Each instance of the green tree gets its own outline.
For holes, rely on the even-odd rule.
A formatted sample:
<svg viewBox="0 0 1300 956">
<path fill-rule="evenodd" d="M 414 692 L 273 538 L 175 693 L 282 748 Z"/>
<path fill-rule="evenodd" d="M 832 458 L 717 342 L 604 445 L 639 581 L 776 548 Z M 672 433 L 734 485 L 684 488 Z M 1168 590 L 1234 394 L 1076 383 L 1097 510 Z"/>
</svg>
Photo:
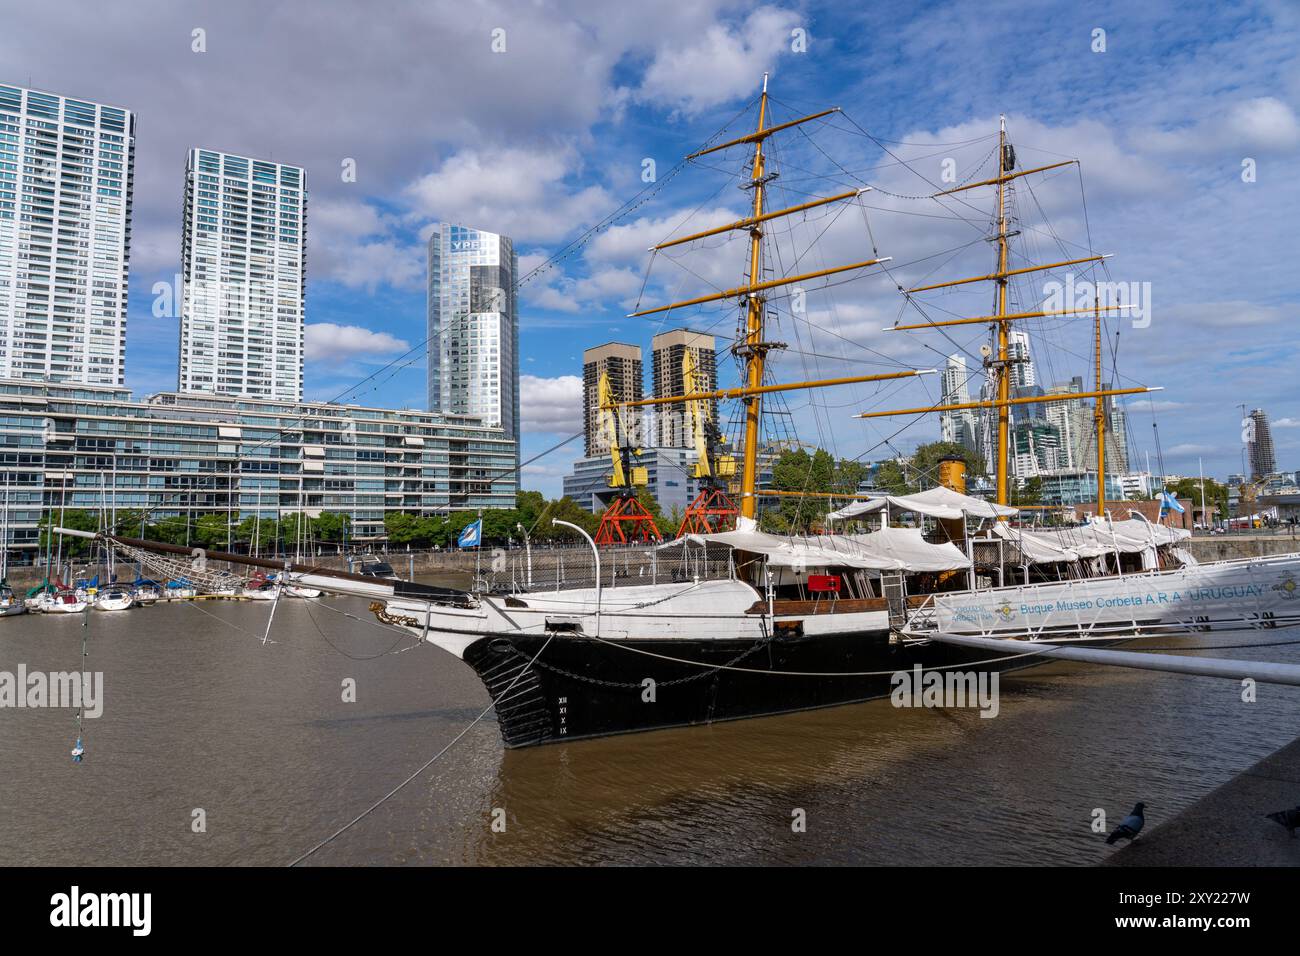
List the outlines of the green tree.
<svg viewBox="0 0 1300 956">
<path fill-rule="evenodd" d="M 277 538 L 278 530 L 276 520 L 269 518 L 259 518 L 255 516 L 250 516 L 240 521 L 235 530 L 235 540 L 251 551 L 256 542 L 259 552 L 264 552 L 271 548 Z"/>
<path fill-rule="evenodd" d="M 1212 512 L 1217 512 L 1217 518 L 1221 520 L 1229 516 L 1228 502 L 1229 498 L 1227 486 L 1208 478 L 1204 482 L 1204 495 L 1206 506 Z M 1167 484 L 1165 488 L 1178 498 L 1190 500 L 1195 508 L 1200 509 L 1202 497 L 1201 486 L 1202 478 L 1184 478 Z M 1215 519 L 1212 513 L 1211 520 Z"/>
<path fill-rule="evenodd" d="M 553 520 L 565 520 L 577 525 L 590 534 L 594 534 L 599 524 L 599 516 L 588 512 L 579 506 L 576 501 L 566 496 L 562 496 L 550 502 L 544 518 L 538 525 L 533 535 L 535 539 L 548 540 L 571 537 L 573 532 L 569 529 L 553 525 Z"/>
<path fill-rule="evenodd" d="M 1037 505 L 1042 503 L 1042 478 L 1038 476 L 1033 476 L 1021 482 L 1015 482 L 1011 490 L 1009 505 Z"/>
<path fill-rule="evenodd" d="M 668 527 L 660 527 L 666 537 L 675 535 L 683 522 L 685 515 L 683 510 L 679 505 L 674 505 L 669 514 L 665 516 Z"/>
<path fill-rule="evenodd" d="M 518 515 L 517 520 L 527 528 L 532 528 L 547 509 L 548 502 L 540 492 L 524 490 L 518 493 L 516 497 L 516 511 Z"/>
<path fill-rule="evenodd" d="M 317 541 L 328 542 L 341 542 L 351 537 L 351 519 L 348 514 L 340 512 L 322 512 L 312 523 L 314 533 Z"/>
<path fill-rule="evenodd" d="M 805 533 L 820 525 L 823 516 L 843 502 L 843 496 L 855 494 L 866 472 L 866 467 L 857 462 L 836 459 L 825 450 L 819 449 L 810 454 L 803 448 L 784 452 L 773 466 L 772 489 L 797 493 L 779 497 L 777 505 L 767 507 L 762 514 L 762 525 L 767 530 L 789 533 Z M 818 497 L 818 493 L 826 493 L 827 497 Z"/>
<path fill-rule="evenodd" d="M 310 520 L 303 512 L 290 512 L 282 515 L 279 524 L 279 539 L 281 547 L 286 553 L 292 554 L 296 553 L 299 547 L 308 548 Z"/>
<path fill-rule="evenodd" d="M 516 526 L 519 522 L 518 512 L 513 509 L 493 509 L 483 512 L 483 539 L 485 544 L 504 545 L 508 539 L 519 537 Z"/>
<path fill-rule="evenodd" d="M 669 537 L 675 532 L 675 528 L 671 531 L 665 531 L 666 520 L 660 504 L 648 488 L 641 488 L 636 495 L 639 504 L 649 512 L 662 536 Z"/>
<path fill-rule="evenodd" d="M 898 461 L 892 459 L 881 462 L 877 468 L 874 484 L 878 489 L 893 495 L 903 495 L 915 490 L 910 486 L 903 467 Z"/>
<path fill-rule="evenodd" d="M 58 527 L 76 530 L 94 532 L 99 530 L 99 517 L 97 513 L 81 509 L 64 509 L 66 510 L 49 512 L 42 516 L 39 523 L 39 542 L 42 549 L 48 551 L 58 550 L 62 539 L 62 552 L 67 557 L 79 557 L 89 553 L 92 542 L 84 538 L 55 534 L 52 529 Z"/>
<path fill-rule="evenodd" d="M 938 441 L 919 445 L 910 458 L 903 462 L 888 460 L 878 466 L 875 483 L 878 488 L 891 494 L 900 495 L 911 494 L 939 485 L 939 464 L 944 458 L 957 457 L 966 462 L 966 474 L 968 479 L 985 475 L 985 464 L 981 456 L 955 442 Z"/>
<path fill-rule="evenodd" d="M 223 514 L 210 514 L 199 515 L 191 531 L 191 542 L 200 547 L 216 550 L 225 550 L 231 530 L 227 517 Z"/>
<path fill-rule="evenodd" d="M 446 516 L 436 515 L 430 515 L 419 518 L 417 522 L 417 543 L 419 547 L 446 546 L 451 543 L 452 533 L 449 520 Z"/>
<path fill-rule="evenodd" d="M 419 517 L 408 512 L 388 511 L 384 516 L 385 534 L 390 544 L 400 546 L 419 545 Z"/>
<path fill-rule="evenodd" d="M 153 538 L 152 527 L 145 512 L 137 509 L 119 509 L 114 517 L 112 530 L 119 535 L 131 537 Z"/>
<path fill-rule="evenodd" d="M 158 521 L 154 527 L 157 540 L 167 543 L 182 545 L 192 542 L 189 525 L 186 517 L 178 515 L 164 518 Z"/>
</svg>

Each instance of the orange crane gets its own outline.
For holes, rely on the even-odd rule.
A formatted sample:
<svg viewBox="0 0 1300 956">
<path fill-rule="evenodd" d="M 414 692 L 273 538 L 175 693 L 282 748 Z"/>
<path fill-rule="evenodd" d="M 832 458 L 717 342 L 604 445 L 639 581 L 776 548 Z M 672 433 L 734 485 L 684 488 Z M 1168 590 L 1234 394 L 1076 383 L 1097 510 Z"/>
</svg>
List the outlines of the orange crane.
<svg viewBox="0 0 1300 956">
<path fill-rule="evenodd" d="M 626 422 L 620 422 L 623 411 L 615 405 L 607 373 L 602 373 L 598 382 L 598 398 L 600 409 L 601 433 L 610 450 L 613 467 L 606 484 L 617 492 L 603 513 L 594 540 L 597 546 L 659 541 L 662 537 L 653 517 L 637 498 L 637 491 L 648 486 L 648 471 L 644 466 L 634 465 L 632 460 L 640 455 L 640 449 L 633 446 Z"/>
<path fill-rule="evenodd" d="M 678 538 L 691 533 L 703 534 L 732 529 L 739 511 L 727 492 L 727 481 L 736 475 L 736 457 L 721 452 L 721 435 L 710 413 L 710 406 L 704 398 L 686 401 L 697 458 L 691 470 L 691 477 L 699 481 L 699 491 L 687 510 L 677 533 Z M 703 392 L 703 384 L 699 380 L 698 360 L 693 350 L 687 349 L 683 356 L 683 395 L 695 395 Z"/>
</svg>

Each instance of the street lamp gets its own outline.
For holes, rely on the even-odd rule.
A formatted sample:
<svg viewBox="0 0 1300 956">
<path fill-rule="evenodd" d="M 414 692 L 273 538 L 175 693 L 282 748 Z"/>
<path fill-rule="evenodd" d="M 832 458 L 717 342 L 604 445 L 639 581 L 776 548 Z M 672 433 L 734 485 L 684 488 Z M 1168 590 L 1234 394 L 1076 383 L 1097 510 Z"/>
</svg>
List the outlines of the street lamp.
<svg viewBox="0 0 1300 956">
<path fill-rule="evenodd" d="M 595 636 L 599 638 L 600 628 L 600 614 L 602 589 L 601 584 L 601 566 L 599 550 L 589 534 L 578 525 L 559 519 L 552 519 L 552 524 L 567 527 L 577 532 L 587 541 L 593 552 L 595 564 L 596 596 L 595 623 Z"/>
<path fill-rule="evenodd" d="M 528 532 L 521 523 L 517 523 L 517 528 L 524 537 L 527 560 L 527 586 L 531 591 L 532 585 L 532 570 L 530 540 Z"/>
</svg>

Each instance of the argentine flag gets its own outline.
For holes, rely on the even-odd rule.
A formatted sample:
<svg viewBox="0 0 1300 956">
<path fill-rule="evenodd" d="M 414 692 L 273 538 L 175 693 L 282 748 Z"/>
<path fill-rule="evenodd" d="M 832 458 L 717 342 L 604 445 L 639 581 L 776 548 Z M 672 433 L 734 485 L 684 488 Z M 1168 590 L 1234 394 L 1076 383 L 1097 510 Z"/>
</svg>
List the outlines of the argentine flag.
<svg viewBox="0 0 1300 956">
<path fill-rule="evenodd" d="M 475 547 L 479 546 L 481 542 L 482 526 L 482 519 L 480 518 L 464 528 L 458 538 L 458 547 L 463 548 Z"/>
<path fill-rule="evenodd" d="M 1185 510 L 1173 495 L 1167 491 L 1162 491 L 1160 498 L 1161 502 L 1160 509 L 1161 514 L 1167 511 L 1175 511 L 1179 513 L 1185 513 Z"/>
</svg>

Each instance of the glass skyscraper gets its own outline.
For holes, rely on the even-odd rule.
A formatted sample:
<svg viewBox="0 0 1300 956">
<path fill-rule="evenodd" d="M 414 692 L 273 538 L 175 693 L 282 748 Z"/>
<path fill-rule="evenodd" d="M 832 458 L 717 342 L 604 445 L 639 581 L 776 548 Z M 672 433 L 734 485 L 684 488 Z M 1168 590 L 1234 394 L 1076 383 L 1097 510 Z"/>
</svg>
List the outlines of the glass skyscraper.
<svg viewBox="0 0 1300 956">
<path fill-rule="evenodd" d="M 287 401 L 300 401 L 303 391 L 306 207 L 305 171 L 302 167 L 259 160 L 211 150 L 191 149 L 187 164 L 182 246 L 182 280 L 178 390 L 185 392 L 213 392 Z"/>
<path fill-rule="evenodd" d="M 520 432 L 518 326 L 516 291 L 518 260 L 510 238 L 454 224 L 443 223 L 436 225 L 428 243 L 427 358 L 427 390 L 429 411 L 480 418 L 486 425 L 503 427 L 507 435 L 518 441 Z"/>
<path fill-rule="evenodd" d="M 123 386 L 124 374 L 135 118 L 129 110 L 19 87 L 0 85 L 0 377 Z"/>
</svg>

